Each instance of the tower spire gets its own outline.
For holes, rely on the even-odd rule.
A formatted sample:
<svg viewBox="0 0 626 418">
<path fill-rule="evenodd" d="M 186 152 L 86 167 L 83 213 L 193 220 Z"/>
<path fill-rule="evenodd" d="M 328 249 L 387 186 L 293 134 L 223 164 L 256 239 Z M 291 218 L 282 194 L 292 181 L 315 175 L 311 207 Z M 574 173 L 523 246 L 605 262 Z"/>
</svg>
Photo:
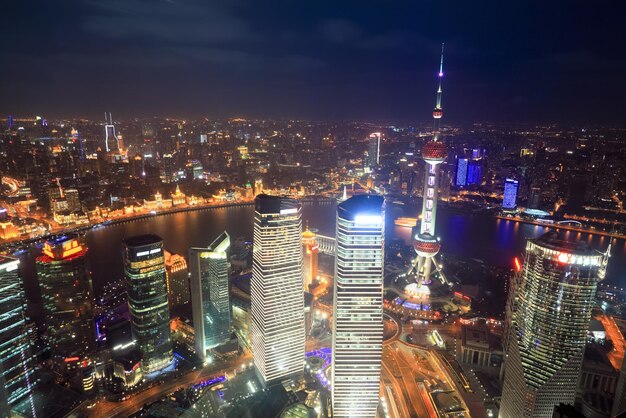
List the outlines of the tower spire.
<svg viewBox="0 0 626 418">
<path fill-rule="evenodd" d="M 442 43 L 441 48 L 441 52 L 440 65 L 438 75 L 438 87 L 436 95 L 436 105 L 433 111 L 433 141 L 438 141 L 440 133 L 440 120 L 443 115 L 443 110 L 441 105 L 442 99 L 442 82 L 444 74 L 443 70 L 444 48 L 444 43 Z"/>
</svg>

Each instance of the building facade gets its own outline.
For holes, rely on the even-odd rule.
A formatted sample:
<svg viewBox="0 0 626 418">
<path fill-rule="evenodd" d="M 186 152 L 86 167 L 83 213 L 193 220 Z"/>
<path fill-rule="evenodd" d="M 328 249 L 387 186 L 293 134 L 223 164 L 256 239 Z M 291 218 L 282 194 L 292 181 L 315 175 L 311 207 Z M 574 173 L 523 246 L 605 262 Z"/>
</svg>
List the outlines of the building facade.
<svg viewBox="0 0 626 418">
<path fill-rule="evenodd" d="M 262 194 L 255 198 L 255 210 L 253 256 L 253 267 L 251 283 L 251 305 L 252 319 L 251 328 L 254 363 L 259 376 L 266 383 L 279 381 L 303 372 L 305 347 L 304 303 L 302 261 L 303 257 L 301 239 L 302 227 L 300 203 L 292 199 Z"/>
<path fill-rule="evenodd" d="M 519 182 L 513 179 L 507 178 L 504 185 L 504 192 L 502 205 L 503 209 L 508 210 L 512 210 L 516 209 L 517 205 L 517 197 L 519 186 Z"/>
<path fill-rule="evenodd" d="M 131 319 L 131 328 L 133 337 L 142 356 L 141 365 L 145 374 L 160 370 L 168 366 L 172 360 L 173 353 L 171 337 L 166 274 L 162 239 L 158 236 L 149 234 L 131 237 L 124 240 L 123 258 Z"/>
<path fill-rule="evenodd" d="M 218 345 L 226 340 L 230 334 L 231 312 L 229 289 L 230 264 L 228 256 L 230 245 L 230 236 L 225 231 L 211 243 L 208 248 L 190 248 L 189 253 L 189 261 L 191 277 L 191 291 L 196 353 L 202 360 L 206 359 L 207 349 Z"/>
<path fill-rule="evenodd" d="M 93 296 L 91 276 L 87 264 L 86 256 L 88 249 L 76 236 L 64 236 L 57 239 L 48 241 L 44 244 L 42 255 L 36 259 L 36 266 L 41 292 L 45 317 L 46 340 L 51 350 L 52 356 L 59 364 L 64 365 L 72 363 L 69 359 L 80 360 L 90 354 L 95 348 L 95 334 L 93 312 Z"/>
<path fill-rule="evenodd" d="M 516 305 L 513 311 L 508 335 L 500 418 L 551 417 L 554 407 L 560 403 L 573 404 L 580 375 L 587 332 L 599 279 L 605 266 L 605 254 L 591 249 L 583 243 L 575 243 L 559 240 L 556 233 L 548 233 L 541 237 L 527 242 Z"/>
<path fill-rule="evenodd" d="M 376 417 L 378 408 L 383 336 L 383 289 L 384 267 L 384 197 L 369 195 L 357 195 L 338 205 L 336 230 L 337 244 L 334 293 L 332 371 L 332 397 L 333 417 Z"/>
<path fill-rule="evenodd" d="M 26 322 L 26 300 L 21 279 L 18 273 L 19 260 L 10 257 L 0 256 L 0 416 L 10 416 L 9 409 L 29 397 L 32 408 L 32 390 L 36 383 L 35 372 L 35 360 Z"/>
<path fill-rule="evenodd" d="M 307 227 L 307 230 L 303 232 L 302 236 L 303 252 L 303 266 L 304 288 L 305 292 L 310 292 L 310 285 L 317 279 L 318 273 L 318 268 L 319 246 L 317 242 L 315 233 L 311 231 Z"/>
</svg>

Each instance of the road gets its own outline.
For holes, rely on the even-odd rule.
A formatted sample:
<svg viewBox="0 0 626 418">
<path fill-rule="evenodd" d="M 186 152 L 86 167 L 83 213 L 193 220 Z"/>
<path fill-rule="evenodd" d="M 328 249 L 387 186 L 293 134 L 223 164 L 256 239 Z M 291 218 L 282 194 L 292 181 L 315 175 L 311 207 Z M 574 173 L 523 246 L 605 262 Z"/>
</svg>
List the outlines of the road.
<svg viewBox="0 0 626 418">
<path fill-rule="evenodd" d="M 249 353 L 243 356 L 225 363 L 209 366 L 197 371 L 191 371 L 175 379 L 167 380 L 163 383 L 132 396 L 127 400 L 120 402 L 113 402 L 106 400 L 100 400 L 93 409 L 88 409 L 84 406 L 78 410 L 83 416 L 92 417 L 126 417 L 138 411 L 144 404 L 154 402 L 165 394 L 172 392 L 179 388 L 183 388 L 212 376 L 219 375 L 231 372 L 242 363 L 246 364 L 250 362 L 252 357 Z"/>
<path fill-rule="evenodd" d="M 94 417 L 126 417 L 136 412 L 143 407 L 144 404 L 149 404 L 157 400 L 165 394 L 175 391 L 179 388 L 183 388 L 212 376 L 232 373 L 243 364 L 249 364 L 252 360 L 252 355 L 248 352 L 243 356 L 225 363 L 221 363 L 208 366 L 198 371 L 191 371 L 179 377 L 172 379 L 134 395 L 122 402 L 114 402 L 106 400 L 100 400 L 93 409 L 87 409 L 85 405 L 77 409 L 81 416 Z M 307 340 L 306 345 L 306 350 L 310 351 L 331 345 L 330 336 L 321 340 Z"/>
</svg>

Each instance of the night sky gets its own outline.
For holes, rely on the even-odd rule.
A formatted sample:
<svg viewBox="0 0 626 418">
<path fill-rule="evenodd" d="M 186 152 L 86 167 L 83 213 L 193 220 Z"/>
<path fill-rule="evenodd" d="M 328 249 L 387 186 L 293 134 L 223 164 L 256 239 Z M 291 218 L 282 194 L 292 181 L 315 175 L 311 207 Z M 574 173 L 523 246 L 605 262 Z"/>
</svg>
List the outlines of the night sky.
<svg viewBox="0 0 626 418">
<path fill-rule="evenodd" d="M 117 119 L 138 116 L 217 117 L 232 116 L 412 122 L 428 121 L 434 103 L 440 43 L 446 42 L 444 102 L 446 122 L 459 123 L 478 121 L 591 123 L 626 124 L 626 14 L 619 1 L 394 1 L 134 0 L 16 0 L 2 2 L 0 32 L 0 115 L 68 117 L 97 117 L 110 110 Z"/>
</svg>

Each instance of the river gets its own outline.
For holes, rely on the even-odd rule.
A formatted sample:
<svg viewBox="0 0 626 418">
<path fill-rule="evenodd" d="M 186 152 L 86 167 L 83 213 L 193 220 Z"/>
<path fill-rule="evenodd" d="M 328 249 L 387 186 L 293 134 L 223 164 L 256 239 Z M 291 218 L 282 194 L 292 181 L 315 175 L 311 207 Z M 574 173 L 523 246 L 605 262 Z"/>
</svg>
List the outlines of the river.
<svg viewBox="0 0 626 418">
<path fill-rule="evenodd" d="M 123 275 L 122 256 L 122 238 L 138 234 L 153 233 L 161 236 L 168 251 L 186 256 L 188 248 L 192 246 L 206 246 L 225 229 L 233 237 L 242 236 L 251 240 L 253 225 L 253 205 L 204 209 L 175 213 L 116 224 L 89 231 L 85 236 L 96 296 L 108 281 L 119 278 Z M 513 258 L 522 252 L 527 238 L 536 237 L 546 232 L 547 228 L 498 219 L 484 214 L 462 213 L 451 209 L 439 208 L 437 220 L 437 233 L 442 239 L 442 251 L 465 257 L 482 259 L 491 264 L 512 267 Z M 329 201 L 316 202 L 304 202 L 303 207 L 303 219 L 310 227 L 319 229 L 320 233 L 334 236 L 336 203 Z M 612 254 L 605 282 L 626 288 L 626 246 L 624 240 L 614 240 Z M 41 299 L 33 262 L 39 251 L 34 249 L 21 256 L 21 271 L 24 278 L 27 297 L 33 304 L 35 317 Z M 393 205 L 387 205 L 387 239 L 400 238 L 410 241 L 410 228 L 394 226 L 393 220 L 400 216 L 415 216 L 416 209 Z M 582 239 L 603 252 L 609 244 L 609 238 L 568 231 L 564 235 L 569 239 Z"/>
</svg>

